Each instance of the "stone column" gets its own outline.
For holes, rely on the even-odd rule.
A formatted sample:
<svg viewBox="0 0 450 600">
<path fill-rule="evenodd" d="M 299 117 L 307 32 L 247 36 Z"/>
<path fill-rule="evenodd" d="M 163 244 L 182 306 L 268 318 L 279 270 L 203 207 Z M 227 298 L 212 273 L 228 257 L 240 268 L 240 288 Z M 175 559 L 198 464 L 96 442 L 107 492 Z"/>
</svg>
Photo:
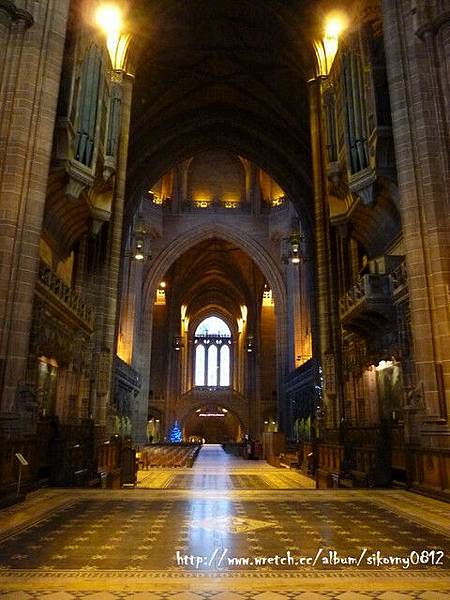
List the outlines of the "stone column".
<svg viewBox="0 0 450 600">
<path fill-rule="evenodd" d="M 109 376 L 109 383 L 105 394 L 98 395 L 97 416 L 100 425 L 107 425 L 107 407 L 111 400 L 113 384 L 113 359 L 115 354 L 118 318 L 118 298 L 122 243 L 122 235 L 124 208 L 129 135 L 133 78 L 123 72 L 122 86 L 123 90 L 121 131 L 117 161 L 117 171 L 113 194 L 113 210 L 109 227 L 108 246 L 108 255 L 106 283 L 102 291 L 107 298 L 103 326 L 103 351 L 105 361 L 109 363 L 107 369 Z"/>
<path fill-rule="evenodd" d="M 328 210 L 326 181 L 324 181 L 323 158 L 323 136 L 321 120 L 321 91 L 320 80 L 309 81 L 310 120 L 311 126 L 311 141 L 313 168 L 314 202 L 315 234 L 315 268 L 316 272 L 315 287 L 318 340 L 314 354 L 319 357 L 323 366 L 325 362 L 325 353 L 332 351 L 331 313 L 330 292 L 329 288 L 330 276 L 329 271 Z M 332 415 L 337 413 L 329 404 L 329 400 L 325 393 L 325 403 L 327 410 L 327 426 L 334 426 L 330 421 Z"/>
<path fill-rule="evenodd" d="M 444 10 L 444 2 L 400 0 L 396 2 L 383 0 L 384 34 L 399 188 L 399 207 L 402 223 L 407 266 L 412 328 L 417 377 L 417 388 L 424 401 L 426 415 L 423 430 L 423 441 L 428 445 L 450 446 L 450 437 L 446 421 L 450 400 L 450 313 L 449 309 L 450 261 L 450 205 L 448 191 L 450 187 L 449 170 L 448 104 L 449 94 L 448 67 L 450 60 L 449 50 L 450 12 Z"/>
<path fill-rule="evenodd" d="M 39 243 L 42 225 L 57 103 L 58 92 L 69 4 L 69 0 L 42 0 L 38 2 L 18 2 L 0 2 L 0 47 L 2 56 L 0 70 L 0 260 L 0 386 L 1 392 L 0 411 L 10 412 L 15 409 L 16 387 L 25 377 L 35 284 L 39 265 Z"/>
<path fill-rule="evenodd" d="M 293 371 L 301 364 L 298 358 L 302 356 L 302 332 L 304 328 L 302 309 L 301 284 L 302 271 L 302 265 L 296 264 L 288 264 L 287 269 L 287 290 L 288 312 L 288 366 L 289 372 Z"/>
<path fill-rule="evenodd" d="M 136 409 L 134 414 L 133 433 L 133 440 L 138 443 L 146 443 L 146 427 L 148 411 L 149 397 L 149 392 L 151 387 L 150 374 L 152 341 L 153 323 L 153 297 L 142 297 L 140 313 L 136 315 L 136 334 L 133 346 L 133 365 L 141 375 L 141 388 L 138 396 L 136 399 Z"/>
</svg>

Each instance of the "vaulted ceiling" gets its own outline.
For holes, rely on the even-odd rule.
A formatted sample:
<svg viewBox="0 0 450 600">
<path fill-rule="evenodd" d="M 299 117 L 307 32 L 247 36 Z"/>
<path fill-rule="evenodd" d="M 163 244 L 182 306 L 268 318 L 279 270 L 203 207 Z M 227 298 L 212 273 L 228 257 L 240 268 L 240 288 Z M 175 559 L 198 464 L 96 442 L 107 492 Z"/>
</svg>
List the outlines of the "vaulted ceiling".
<svg viewBox="0 0 450 600">
<path fill-rule="evenodd" d="M 187 305 L 187 314 L 191 317 L 195 317 L 200 311 L 216 308 L 232 317 L 236 318 L 241 315 L 240 305 L 246 305 L 250 310 L 250 317 L 255 318 L 262 297 L 262 293 L 265 281 L 264 277 L 259 269 L 249 256 L 240 249 L 229 243 L 218 239 L 213 239 L 206 242 L 200 243 L 184 254 L 179 260 L 174 263 L 164 278 L 167 283 L 172 305 L 178 307 L 182 304 Z"/>
<path fill-rule="evenodd" d="M 128 198 L 137 198 L 168 169 L 180 160 L 214 147 L 225 148 L 252 160 L 272 175 L 299 206 L 309 207 L 311 188 L 310 146 L 307 81 L 313 74 L 314 56 L 311 42 L 322 19 L 316 9 L 325 7 L 327 3 L 302 0 L 152 0 L 141 0 L 134 3 L 133 16 L 139 44 L 133 105 L 131 141 L 129 155 Z"/>
</svg>

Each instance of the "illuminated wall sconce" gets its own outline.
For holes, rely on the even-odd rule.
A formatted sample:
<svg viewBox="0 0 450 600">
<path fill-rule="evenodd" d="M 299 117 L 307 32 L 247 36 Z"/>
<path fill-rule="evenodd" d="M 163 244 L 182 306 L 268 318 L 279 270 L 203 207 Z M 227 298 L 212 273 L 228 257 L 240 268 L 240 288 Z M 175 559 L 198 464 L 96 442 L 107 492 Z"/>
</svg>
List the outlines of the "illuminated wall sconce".
<svg viewBox="0 0 450 600">
<path fill-rule="evenodd" d="M 106 44 L 110 56 L 112 67 L 114 72 L 123 72 L 126 67 L 127 55 L 131 40 L 131 35 L 124 32 L 123 14 L 119 6 L 112 3 L 100 4 L 95 13 L 95 20 L 97 25 L 104 33 L 106 37 Z"/>
<path fill-rule="evenodd" d="M 273 295 L 272 291 L 267 283 L 265 283 L 263 291 L 263 296 L 262 305 L 265 306 L 273 306 L 274 304 Z"/>
<path fill-rule="evenodd" d="M 148 193 L 150 201 L 154 204 L 160 206 L 164 203 L 165 198 L 162 197 L 164 196 L 159 195 L 153 191 L 148 189 Z"/>
<path fill-rule="evenodd" d="M 248 335 L 246 339 L 246 349 L 248 353 L 252 353 L 254 350 L 254 339 L 252 335 Z"/>
<path fill-rule="evenodd" d="M 166 305 L 166 282 L 162 281 L 159 286 L 156 292 L 156 298 L 155 305 L 162 305 L 162 306 Z"/>
<path fill-rule="evenodd" d="M 274 207 L 282 206 L 286 201 L 286 196 L 284 195 L 282 195 L 271 199 L 271 206 Z"/>
<path fill-rule="evenodd" d="M 184 345 L 181 337 L 179 336 L 175 336 L 173 342 L 173 349 L 178 352 L 179 350 L 180 352 L 183 347 L 184 349 Z"/>
<path fill-rule="evenodd" d="M 348 21 L 345 15 L 341 13 L 333 12 L 326 19 L 324 31 L 324 37 L 320 40 L 313 41 L 317 60 L 318 71 L 317 75 L 325 77 L 328 76 L 338 50 L 339 37 L 346 28 Z"/>
</svg>

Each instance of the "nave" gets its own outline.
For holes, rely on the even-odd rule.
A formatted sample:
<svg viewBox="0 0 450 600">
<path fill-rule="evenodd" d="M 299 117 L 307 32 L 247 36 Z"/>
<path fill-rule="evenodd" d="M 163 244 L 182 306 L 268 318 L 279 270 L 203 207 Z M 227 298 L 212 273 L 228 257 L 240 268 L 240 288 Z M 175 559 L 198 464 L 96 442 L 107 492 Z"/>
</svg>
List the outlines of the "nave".
<svg viewBox="0 0 450 600">
<path fill-rule="evenodd" d="M 29 495 L 25 502 L 3 511 L 0 516 L 0 597 L 4 600 L 44 599 L 49 600 L 137 598 L 144 600 L 285 600 L 332 600 L 445 600 L 450 592 L 448 561 L 443 558 L 443 565 L 375 566 L 365 563 L 378 550 L 383 557 L 415 557 L 415 552 L 447 550 L 450 533 L 450 521 L 446 503 L 398 490 L 306 490 L 306 478 L 291 471 L 230 456 L 217 445 L 205 445 L 189 479 L 176 469 L 139 472 L 139 488 L 116 490 L 41 490 Z M 366 548 L 360 567 L 344 564 L 349 557 L 360 557 Z M 298 563 L 302 559 L 315 558 L 320 553 L 316 566 Z M 280 564 L 281 558 L 290 555 L 297 564 Z M 256 564 L 264 558 L 273 558 L 272 564 Z M 147 482 L 153 476 L 153 486 Z"/>
</svg>

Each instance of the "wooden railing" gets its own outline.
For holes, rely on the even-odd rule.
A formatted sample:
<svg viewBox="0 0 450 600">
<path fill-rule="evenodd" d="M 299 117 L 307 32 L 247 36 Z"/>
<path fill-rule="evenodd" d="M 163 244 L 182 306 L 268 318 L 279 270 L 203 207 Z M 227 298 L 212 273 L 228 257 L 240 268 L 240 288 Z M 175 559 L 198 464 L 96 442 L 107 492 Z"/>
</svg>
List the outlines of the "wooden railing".
<svg viewBox="0 0 450 600">
<path fill-rule="evenodd" d="M 340 298 L 340 308 L 341 316 L 345 316 L 359 304 L 364 301 L 376 303 L 387 303 L 391 302 L 391 293 L 389 276 L 377 274 L 366 274 L 361 277 L 349 291 Z"/>
<path fill-rule="evenodd" d="M 76 292 L 60 279 L 48 265 L 41 261 L 39 269 L 39 282 L 56 298 L 68 309 L 73 313 L 91 329 L 93 328 L 94 312 L 92 307 L 81 299 Z"/>
</svg>

